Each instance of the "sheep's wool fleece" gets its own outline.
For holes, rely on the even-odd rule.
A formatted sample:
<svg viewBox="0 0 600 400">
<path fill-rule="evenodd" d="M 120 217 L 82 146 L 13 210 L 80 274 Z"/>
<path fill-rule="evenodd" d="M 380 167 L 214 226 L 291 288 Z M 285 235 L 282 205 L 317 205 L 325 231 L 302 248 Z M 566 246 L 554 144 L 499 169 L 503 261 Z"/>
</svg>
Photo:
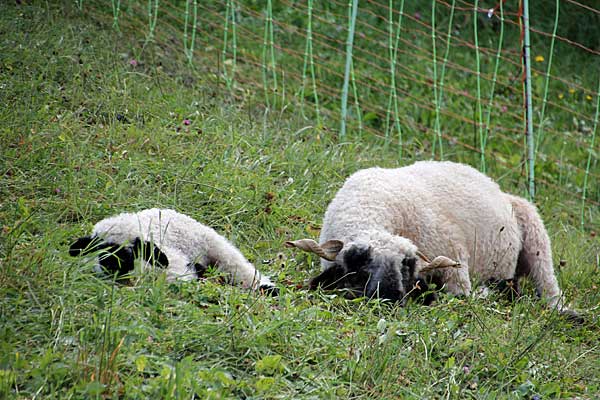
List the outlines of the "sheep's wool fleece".
<svg viewBox="0 0 600 400">
<path fill-rule="evenodd" d="M 376 243 L 382 235 L 407 238 L 423 253 L 431 258 L 441 255 L 460 261 L 464 268 L 444 271 L 448 291 L 459 294 L 469 294 L 471 289 L 470 275 L 482 280 L 514 278 L 519 256 L 528 258 L 528 264 L 537 266 L 526 272 L 532 276 L 540 293 L 544 292 L 555 304 L 560 293 L 553 269 L 549 239 L 535 207 L 525 200 L 502 192 L 497 184 L 488 177 L 467 165 L 450 162 L 423 161 L 401 168 L 393 169 L 373 168 L 362 170 L 350 176 L 327 208 L 319 242 L 335 239 L 348 243 L 359 240 L 375 243 L 372 247 L 376 249 L 382 245 Z M 324 268 L 331 262 L 323 261 Z"/>
<path fill-rule="evenodd" d="M 270 284 L 269 279 L 261 275 L 237 248 L 211 228 L 185 215 L 169 209 L 161 209 L 153 208 L 134 213 L 123 213 L 100 221 L 94 226 L 92 235 L 100 238 L 108 242 L 119 243 L 133 242 L 136 238 L 153 243 L 165 253 L 169 260 L 168 273 L 169 280 L 177 279 L 188 280 L 195 278 L 194 272 L 189 269 L 189 264 L 198 263 L 204 265 L 215 265 L 221 270 L 230 274 L 234 283 L 240 283 L 245 287 L 255 287 L 259 285 Z"/>
</svg>

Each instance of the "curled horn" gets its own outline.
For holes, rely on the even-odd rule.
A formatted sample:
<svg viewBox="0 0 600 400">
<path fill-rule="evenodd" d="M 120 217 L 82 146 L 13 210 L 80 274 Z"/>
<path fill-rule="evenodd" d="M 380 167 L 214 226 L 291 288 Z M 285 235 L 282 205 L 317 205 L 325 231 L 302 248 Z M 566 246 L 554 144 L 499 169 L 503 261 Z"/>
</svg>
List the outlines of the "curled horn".
<svg viewBox="0 0 600 400">
<path fill-rule="evenodd" d="M 289 241 L 285 242 L 285 246 L 291 248 L 297 248 L 307 252 L 313 253 L 328 261 L 334 261 L 336 257 L 339 252 L 343 247 L 343 242 L 336 240 L 330 240 L 320 245 L 315 241 L 311 239 L 301 239 L 294 241 Z"/>
<path fill-rule="evenodd" d="M 431 261 L 425 254 L 418 250 L 416 251 L 416 255 L 420 258 L 425 262 L 428 264 L 432 263 L 431 262 Z"/>
<path fill-rule="evenodd" d="M 432 261 L 429 261 L 427 257 L 423 254 L 417 251 L 417 255 L 425 261 L 427 265 L 421 269 L 421 272 L 425 272 L 437 269 L 446 268 L 461 268 L 461 263 L 444 256 L 439 256 L 435 257 Z"/>
</svg>

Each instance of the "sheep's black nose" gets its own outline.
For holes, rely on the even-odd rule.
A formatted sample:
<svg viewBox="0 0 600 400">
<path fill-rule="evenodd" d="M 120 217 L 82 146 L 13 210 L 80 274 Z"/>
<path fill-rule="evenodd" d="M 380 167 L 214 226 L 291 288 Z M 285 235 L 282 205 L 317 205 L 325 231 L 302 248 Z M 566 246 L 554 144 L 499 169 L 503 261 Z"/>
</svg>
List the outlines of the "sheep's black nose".
<svg viewBox="0 0 600 400">
<path fill-rule="evenodd" d="M 365 293 L 366 297 L 371 298 L 376 298 L 389 300 L 394 301 L 400 301 L 403 297 L 403 293 L 398 289 L 397 285 L 389 282 L 376 281 L 372 281 L 368 283 L 366 292 Z"/>
</svg>

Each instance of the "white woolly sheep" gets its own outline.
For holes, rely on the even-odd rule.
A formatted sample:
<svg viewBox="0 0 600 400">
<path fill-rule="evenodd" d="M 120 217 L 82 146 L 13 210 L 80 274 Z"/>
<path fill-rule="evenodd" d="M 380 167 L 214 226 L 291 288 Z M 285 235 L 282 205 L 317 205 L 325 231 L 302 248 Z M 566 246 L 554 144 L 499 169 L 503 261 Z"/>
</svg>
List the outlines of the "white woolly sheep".
<svg viewBox="0 0 600 400">
<path fill-rule="evenodd" d="M 298 247 L 322 256 L 322 273 L 311 280 L 310 286 L 314 288 L 318 286 L 348 290 L 353 295 L 384 298 L 404 302 L 406 298 L 428 290 L 425 282 L 434 282 L 455 295 L 470 295 L 472 277 L 485 283 L 495 282 L 519 295 L 518 278 L 529 275 L 534 281 L 538 294 L 546 299 L 550 306 L 574 315 L 564 307 L 562 297 L 554 271 L 549 237 L 535 207 L 525 199 L 502 192 L 497 184 L 485 175 L 466 165 L 450 162 L 423 161 L 398 169 L 371 168 L 359 171 L 349 177 L 327 208 L 320 237 L 320 245 L 309 239 L 285 243 L 290 247 Z M 446 256 L 458 261 L 454 268 L 429 268 L 425 261 L 436 256 Z M 437 257 L 436 263 L 449 260 Z M 429 302 L 435 297 L 428 296 L 424 301 Z"/>
<path fill-rule="evenodd" d="M 101 220 L 94 227 L 91 235 L 80 238 L 70 246 L 69 255 L 76 256 L 99 251 L 97 269 L 113 275 L 122 276 L 134 270 L 134 259 L 141 258 L 146 264 L 154 264 L 166 268 L 167 280 L 192 280 L 202 276 L 207 267 L 211 265 L 226 273 L 233 284 L 239 284 L 246 288 L 263 290 L 275 294 L 277 289 L 266 276 L 262 275 L 242 254 L 237 248 L 211 228 L 187 216 L 173 210 L 152 208 L 135 213 L 124 213 Z"/>
</svg>

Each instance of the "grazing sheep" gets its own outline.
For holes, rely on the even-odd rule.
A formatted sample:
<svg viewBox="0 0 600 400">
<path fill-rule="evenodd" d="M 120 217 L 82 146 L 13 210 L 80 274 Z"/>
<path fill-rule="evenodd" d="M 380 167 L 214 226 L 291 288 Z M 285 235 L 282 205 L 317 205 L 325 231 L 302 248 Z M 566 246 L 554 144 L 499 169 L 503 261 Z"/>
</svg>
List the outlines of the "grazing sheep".
<svg viewBox="0 0 600 400">
<path fill-rule="evenodd" d="M 102 250 L 98 256 L 99 264 L 96 268 L 113 275 L 121 276 L 133 271 L 135 259 L 140 258 L 147 264 L 154 264 L 167 268 L 167 280 L 192 280 L 201 276 L 209 265 L 213 265 L 227 274 L 233 284 L 239 284 L 246 288 L 259 289 L 275 293 L 277 288 L 247 260 L 236 247 L 212 229 L 187 216 L 173 210 L 152 208 L 135 213 L 124 213 L 101 220 L 94 226 L 91 236 L 82 237 L 70 246 L 69 255 L 76 256 Z"/>
<path fill-rule="evenodd" d="M 323 272 L 311 280 L 310 286 L 346 289 L 353 295 L 384 298 L 403 302 L 407 298 L 427 290 L 426 282 L 434 282 L 455 295 L 470 295 L 472 277 L 483 282 L 495 282 L 519 294 L 518 279 L 523 276 L 532 277 L 539 295 L 546 299 L 549 305 L 560 310 L 566 310 L 554 271 L 549 238 L 542 221 L 533 205 L 524 199 L 502 192 L 497 184 L 485 175 L 466 165 L 450 162 L 423 161 L 398 169 L 371 168 L 359 171 L 349 177 L 327 208 L 320 237 L 320 245 L 309 239 L 285 243 L 290 247 L 297 247 L 321 256 Z"/>
</svg>

